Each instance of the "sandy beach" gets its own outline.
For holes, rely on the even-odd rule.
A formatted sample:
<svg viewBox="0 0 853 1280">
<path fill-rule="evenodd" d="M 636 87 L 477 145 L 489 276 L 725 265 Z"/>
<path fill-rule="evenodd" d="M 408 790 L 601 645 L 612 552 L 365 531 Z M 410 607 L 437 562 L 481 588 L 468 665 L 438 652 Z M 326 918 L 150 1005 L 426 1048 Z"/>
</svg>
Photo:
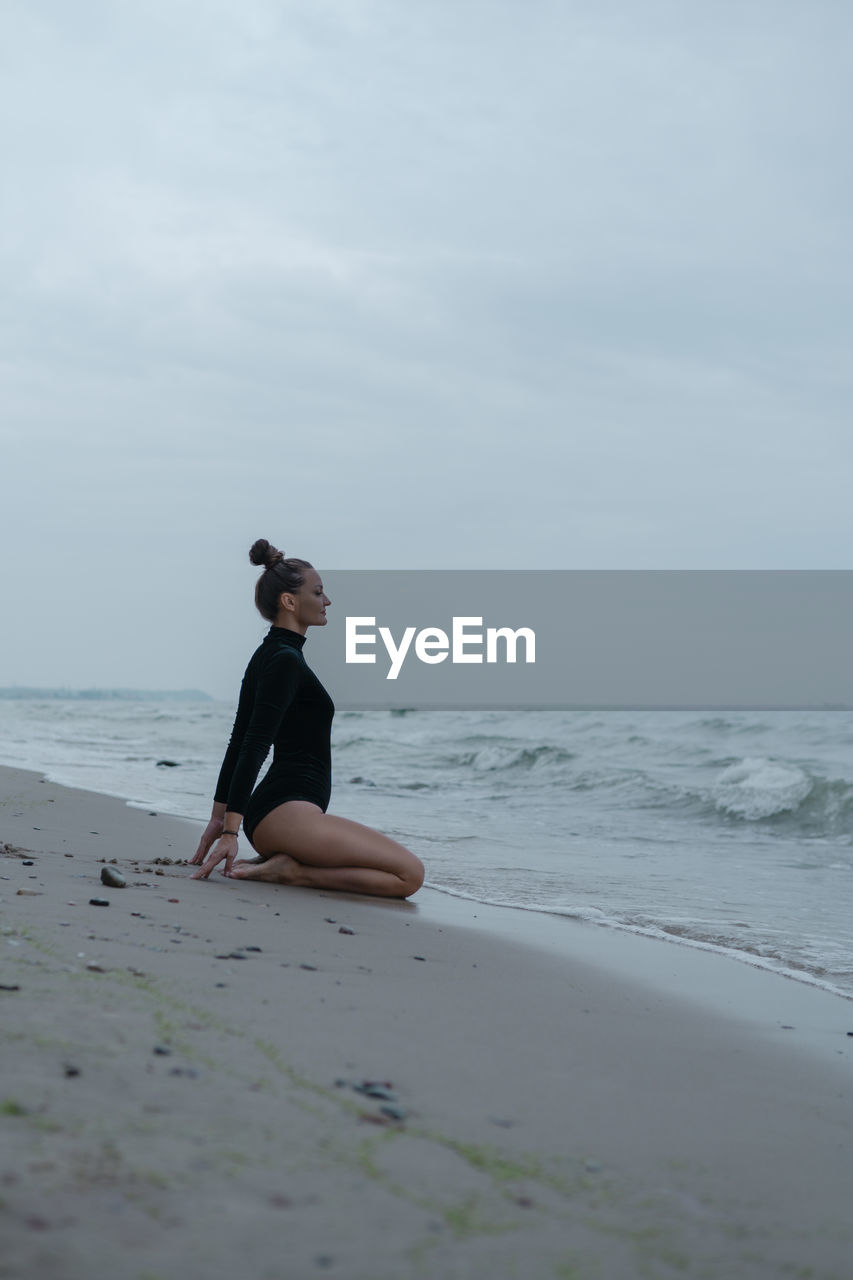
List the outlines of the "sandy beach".
<svg viewBox="0 0 853 1280">
<path fill-rule="evenodd" d="M 359 1280 L 426 1278 L 849 1277 L 853 1271 L 850 1195 L 853 1184 L 853 1002 L 725 958 L 569 921 L 450 900 L 425 888 L 408 904 L 225 880 L 191 881 L 186 861 L 198 841 L 196 824 L 129 807 L 119 800 L 57 786 L 30 772 L 0 769 L 0 1029 L 0 1277 L 47 1280 L 190 1280 L 239 1274 L 258 1280 L 328 1276 Z M 127 881 L 122 889 L 101 884 L 102 867 L 113 865 Z"/>
</svg>

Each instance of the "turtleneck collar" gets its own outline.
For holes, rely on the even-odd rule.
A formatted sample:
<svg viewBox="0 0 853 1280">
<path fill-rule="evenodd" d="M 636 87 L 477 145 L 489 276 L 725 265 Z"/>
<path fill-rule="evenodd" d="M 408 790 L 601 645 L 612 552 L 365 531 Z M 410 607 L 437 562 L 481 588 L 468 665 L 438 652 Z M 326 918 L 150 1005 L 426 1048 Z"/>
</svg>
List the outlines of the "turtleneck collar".
<svg viewBox="0 0 853 1280">
<path fill-rule="evenodd" d="M 300 650 L 304 647 L 306 637 L 289 629 L 273 625 L 268 632 L 267 639 L 275 639 Z"/>
</svg>

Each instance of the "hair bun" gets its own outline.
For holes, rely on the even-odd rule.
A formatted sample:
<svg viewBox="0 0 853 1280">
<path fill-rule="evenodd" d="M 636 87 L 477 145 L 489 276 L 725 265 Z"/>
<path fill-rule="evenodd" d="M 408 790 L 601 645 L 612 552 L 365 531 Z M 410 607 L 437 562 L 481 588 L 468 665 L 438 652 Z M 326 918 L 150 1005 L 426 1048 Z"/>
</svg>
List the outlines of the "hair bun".
<svg viewBox="0 0 853 1280">
<path fill-rule="evenodd" d="M 249 552 L 249 558 L 252 564 L 269 569 L 284 559 L 284 554 L 265 539 L 259 539 L 252 546 Z"/>
</svg>

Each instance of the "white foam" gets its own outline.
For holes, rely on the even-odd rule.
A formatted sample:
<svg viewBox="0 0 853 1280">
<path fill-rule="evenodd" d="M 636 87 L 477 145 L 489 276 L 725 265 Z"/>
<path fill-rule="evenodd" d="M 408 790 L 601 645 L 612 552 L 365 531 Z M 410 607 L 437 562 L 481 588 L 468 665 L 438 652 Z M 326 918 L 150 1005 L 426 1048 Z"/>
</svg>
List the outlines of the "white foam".
<svg viewBox="0 0 853 1280">
<path fill-rule="evenodd" d="M 797 766 L 778 763 L 763 757 L 750 757 L 725 769 L 712 789 L 717 809 L 750 820 L 759 820 L 783 812 L 795 810 L 811 791 L 812 783 L 806 773 Z"/>
</svg>

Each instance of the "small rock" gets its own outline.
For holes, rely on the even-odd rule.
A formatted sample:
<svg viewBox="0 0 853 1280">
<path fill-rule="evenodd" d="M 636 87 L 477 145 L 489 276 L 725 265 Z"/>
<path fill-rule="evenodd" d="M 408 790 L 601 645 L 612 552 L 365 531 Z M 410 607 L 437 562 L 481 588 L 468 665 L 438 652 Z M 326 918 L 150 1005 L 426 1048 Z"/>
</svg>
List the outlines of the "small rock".
<svg viewBox="0 0 853 1280">
<path fill-rule="evenodd" d="M 79 1068 L 72 1064 L 66 1063 L 64 1066 L 64 1074 L 66 1078 L 71 1078 L 79 1076 L 81 1073 Z"/>
<path fill-rule="evenodd" d="M 89 901 L 90 905 L 94 905 L 98 906 L 107 907 L 110 905 L 109 900 L 104 899 L 100 898 L 91 898 Z"/>
<path fill-rule="evenodd" d="M 366 1080 L 358 1084 L 352 1085 L 353 1090 L 369 1097 L 392 1101 L 396 1101 L 396 1095 L 393 1093 L 391 1083 L 386 1081 L 384 1082 Z"/>
<path fill-rule="evenodd" d="M 168 1046 L 159 1044 L 154 1046 L 153 1051 L 155 1055 L 162 1056 L 170 1056 L 173 1050 Z"/>
<path fill-rule="evenodd" d="M 15 992 L 20 990 L 20 986 L 16 984 L 0 984 L 0 991 Z"/>
<path fill-rule="evenodd" d="M 414 955 L 413 957 L 415 960 L 425 962 L 426 958 L 424 956 L 418 955 Z"/>
<path fill-rule="evenodd" d="M 156 767 L 161 768 L 166 768 L 179 767 L 179 762 L 167 759 L 163 759 L 156 762 Z"/>
<path fill-rule="evenodd" d="M 354 935 L 354 930 L 345 926 L 340 926 L 338 930 L 338 934 L 350 935 Z"/>
<path fill-rule="evenodd" d="M 116 888 L 122 888 L 126 886 L 126 880 L 122 873 L 112 866 L 106 865 L 101 868 L 100 878 L 102 883 L 108 886 Z"/>
<path fill-rule="evenodd" d="M 180 900 L 177 898 L 170 898 L 169 897 L 168 902 L 173 903 L 179 903 Z"/>
<path fill-rule="evenodd" d="M 17 896 L 41 896 L 41 891 L 34 890 L 21 888 L 22 889 L 17 890 Z"/>
<path fill-rule="evenodd" d="M 316 966 L 309 964 L 303 962 L 300 966 L 300 969 L 311 971 L 316 971 Z"/>
<path fill-rule="evenodd" d="M 261 953 L 263 949 L 258 946 L 246 946 L 244 949 L 245 951 L 250 952 Z"/>
<path fill-rule="evenodd" d="M 30 859 L 26 859 L 28 860 L 23 860 L 22 865 L 25 866 L 31 866 L 35 865 L 34 860 Z"/>
</svg>

